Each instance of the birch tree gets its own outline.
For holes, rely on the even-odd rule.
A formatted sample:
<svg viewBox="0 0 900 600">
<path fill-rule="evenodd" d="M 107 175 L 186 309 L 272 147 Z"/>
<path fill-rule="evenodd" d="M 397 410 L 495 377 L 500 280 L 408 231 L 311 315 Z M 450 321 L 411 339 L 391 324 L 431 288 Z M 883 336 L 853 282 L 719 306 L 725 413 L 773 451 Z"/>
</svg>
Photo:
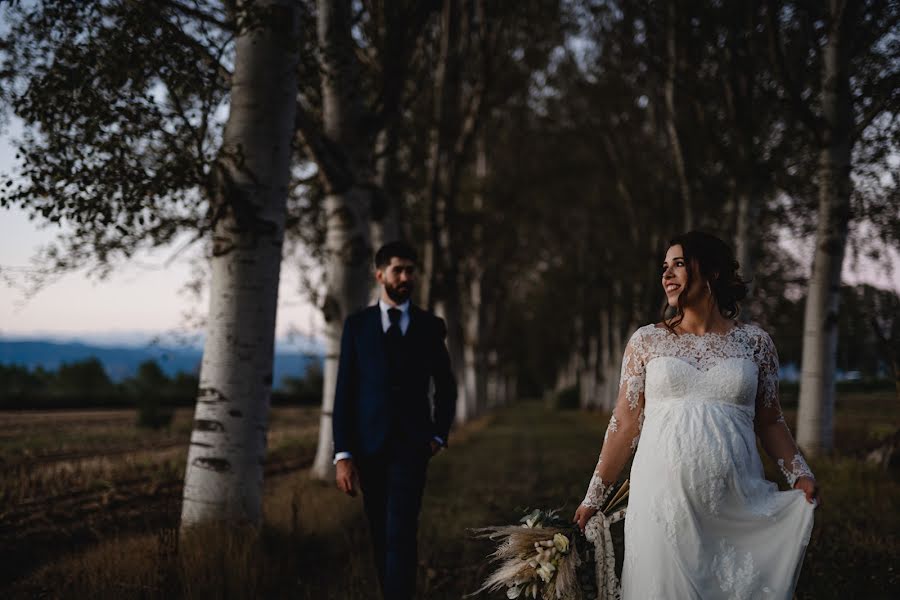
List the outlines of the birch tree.
<svg viewBox="0 0 900 600">
<path fill-rule="evenodd" d="M 325 251 L 326 289 L 322 308 L 326 326 L 326 340 L 322 411 L 320 421 L 319 442 L 312 474 L 325 480 L 333 473 L 332 415 L 343 320 L 352 313 L 366 306 L 372 296 L 370 218 L 373 190 L 365 185 L 370 177 L 371 144 L 360 128 L 363 113 L 362 99 L 359 93 L 359 71 L 351 29 L 353 17 L 349 0 L 321 0 L 317 6 L 317 29 L 321 59 L 322 136 L 328 148 L 339 149 L 324 157 L 319 155 L 320 172 L 325 188 L 324 210 L 326 223 Z M 301 135 L 309 130 L 301 125 Z"/>
<path fill-rule="evenodd" d="M 397 182 L 398 129 L 411 70 L 408 63 L 433 8 L 430 3 L 387 3 L 378 10 L 367 6 L 369 21 L 376 29 L 367 33 L 362 49 L 353 34 L 354 18 L 353 5 L 349 0 L 320 0 L 317 4 L 318 68 L 321 79 L 317 106 L 301 93 L 298 102 L 297 136 L 315 161 L 324 193 L 323 210 L 325 222 L 324 254 L 326 279 L 321 306 L 325 322 L 326 349 L 318 446 L 312 472 L 314 478 L 329 479 L 333 473 L 332 413 L 343 322 L 347 316 L 367 305 L 373 298 L 373 235 L 378 244 L 401 232 L 399 192 Z M 362 65 L 360 55 L 372 64 Z"/>
<path fill-rule="evenodd" d="M 273 366 L 275 321 L 294 128 L 299 23 L 298 4 L 292 0 L 247 1 L 237 3 L 235 18 L 240 25 L 236 38 L 229 112 L 215 173 L 216 185 L 211 203 L 219 213 L 213 234 L 209 317 L 200 376 L 200 387 L 186 468 L 181 527 L 219 520 L 260 522 L 262 483 Z"/>
<path fill-rule="evenodd" d="M 798 443 L 812 455 L 833 450 L 836 362 L 841 276 L 853 208 L 854 187 L 853 174 L 861 165 L 855 158 L 858 142 L 877 128 L 896 132 L 895 104 L 900 73 L 897 63 L 898 50 L 891 37 L 900 21 L 900 10 L 895 3 L 830 1 L 821 7 L 809 5 L 782 5 L 774 0 L 768 4 L 772 59 L 783 84 L 786 103 L 811 140 L 817 156 L 817 217 L 814 252 L 804 315 L 803 344 L 798 420 Z M 783 21 L 791 18 L 813 20 L 813 28 L 807 37 L 783 26 Z M 806 83 L 796 69 L 798 62 L 805 66 L 810 56 L 814 57 L 819 80 Z"/>
<path fill-rule="evenodd" d="M 183 525 L 227 519 L 258 523 L 269 396 L 272 383 L 273 340 L 292 139 L 298 39 L 296 0 L 186 4 L 175 0 L 141 4 L 112 0 L 55 0 L 8 7 L 10 38 L 3 43 L 2 97 L 24 124 L 26 133 L 19 142 L 20 162 L 18 184 L 3 191 L 3 204 L 18 204 L 43 219 L 70 225 L 44 258 L 54 273 L 87 266 L 101 277 L 142 249 L 170 244 L 180 235 L 189 234 L 188 243 L 207 242 L 212 253 L 212 276 L 207 334 L 185 482 Z M 217 115 L 227 107 L 229 115 L 225 124 Z"/>
<path fill-rule="evenodd" d="M 834 375 L 837 346 L 837 324 L 840 297 L 839 292 L 850 217 L 852 137 L 852 99 L 850 89 L 850 47 L 854 8 L 845 4 L 839 7 L 837 2 L 831 1 L 826 41 L 822 50 L 822 114 L 824 128 L 821 148 L 819 152 L 818 195 L 818 224 L 815 237 L 815 249 L 804 317 L 803 354 L 798 419 L 798 443 L 812 456 L 833 449 L 833 419 L 835 398 Z"/>
</svg>

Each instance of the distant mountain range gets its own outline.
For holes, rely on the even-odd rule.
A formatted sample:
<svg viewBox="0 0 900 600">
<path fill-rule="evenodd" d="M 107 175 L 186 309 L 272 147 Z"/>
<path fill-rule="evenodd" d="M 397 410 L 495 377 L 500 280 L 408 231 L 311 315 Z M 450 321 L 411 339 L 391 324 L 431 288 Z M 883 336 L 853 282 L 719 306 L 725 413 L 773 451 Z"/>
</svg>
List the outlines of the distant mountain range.
<svg viewBox="0 0 900 600">
<path fill-rule="evenodd" d="M 64 342 L 40 339 L 0 339 L 0 364 L 25 366 L 30 369 L 41 367 L 47 370 L 55 370 L 63 363 L 78 362 L 95 356 L 101 362 L 112 381 L 119 381 L 136 373 L 138 366 L 146 360 L 155 360 L 166 374 L 171 377 L 179 372 L 198 374 L 203 350 L 193 347 L 165 347 L 149 344 L 138 346 L 112 346 L 92 344 L 74 341 Z M 273 376 L 275 387 L 280 387 L 284 377 L 303 377 L 310 362 L 322 360 L 323 353 L 316 343 L 310 342 L 307 350 L 276 351 Z"/>
</svg>

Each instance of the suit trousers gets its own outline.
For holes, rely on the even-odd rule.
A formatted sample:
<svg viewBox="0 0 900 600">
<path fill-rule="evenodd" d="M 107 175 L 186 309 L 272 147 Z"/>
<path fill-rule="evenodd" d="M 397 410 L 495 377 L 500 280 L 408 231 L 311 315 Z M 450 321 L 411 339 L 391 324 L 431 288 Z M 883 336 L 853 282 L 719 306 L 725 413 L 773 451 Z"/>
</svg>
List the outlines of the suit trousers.
<svg viewBox="0 0 900 600">
<path fill-rule="evenodd" d="M 417 528 L 428 463 L 431 456 L 430 444 L 389 435 L 389 440 L 383 449 L 374 454 L 361 457 L 358 463 L 360 481 L 381 588 L 385 600 L 406 600 L 414 598 L 417 568 Z"/>
</svg>

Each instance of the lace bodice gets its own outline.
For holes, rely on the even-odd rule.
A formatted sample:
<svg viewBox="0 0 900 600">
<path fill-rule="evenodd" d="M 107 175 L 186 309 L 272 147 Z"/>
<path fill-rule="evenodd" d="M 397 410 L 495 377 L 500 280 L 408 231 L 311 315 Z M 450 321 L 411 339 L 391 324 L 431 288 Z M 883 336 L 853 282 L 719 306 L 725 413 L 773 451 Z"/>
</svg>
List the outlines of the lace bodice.
<svg viewBox="0 0 900 600">
<path fill-rule="evenodd" d="M 655 404 L 675 401 L 708 402 L 729 405 L 750 419 L 766 451 L 779 465 L 790 486 L 801 476 L 812 476 L 785 423 L 778 399 L 778 357 L 771 337 L 758 327 L 741 323 L 724 334 L 708 334 L 701 336 L 690 334 L 675 335 L 663 326 L 647 325 L 637 330 L 630 339 L 623 357 L 619 396 L 607 429 L 600 457 L 583 504 L 600 509 L 629 456 L 637 448 L 646 410 Z"/>
</svg>

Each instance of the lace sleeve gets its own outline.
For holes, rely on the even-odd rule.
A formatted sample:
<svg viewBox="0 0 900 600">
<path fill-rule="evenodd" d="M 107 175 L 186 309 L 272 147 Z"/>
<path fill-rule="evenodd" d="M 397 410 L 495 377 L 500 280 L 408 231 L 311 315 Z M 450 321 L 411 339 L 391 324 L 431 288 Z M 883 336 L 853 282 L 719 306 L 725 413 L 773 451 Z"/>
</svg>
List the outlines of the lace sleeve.
<svg viewBox="0 0 900 600">
<path fill-rule="evenodd" d="M 755 357 L 759 372 L 755 411 L 755 429 L 766 452 L 777 463 L 789 486 L 793 487 L 794 483 L 802 476 L 814 478 L 813 474 L 795 443 L 783 415 L 778 397 L 778 376 L 779 366 L 777 352 L 769 335 L 761 331 Z"/>
<path fill-rule="evenodd" d="M 644 411 L 644 386 L 646 355 L 640 329 L 631 338 L 624 353 L 617 402 L 607 428 L 599 459 L 582 505 L 597 509 L 602 508 L 621 470 L 637 446 L 643 421 Z"/>
</svg>

